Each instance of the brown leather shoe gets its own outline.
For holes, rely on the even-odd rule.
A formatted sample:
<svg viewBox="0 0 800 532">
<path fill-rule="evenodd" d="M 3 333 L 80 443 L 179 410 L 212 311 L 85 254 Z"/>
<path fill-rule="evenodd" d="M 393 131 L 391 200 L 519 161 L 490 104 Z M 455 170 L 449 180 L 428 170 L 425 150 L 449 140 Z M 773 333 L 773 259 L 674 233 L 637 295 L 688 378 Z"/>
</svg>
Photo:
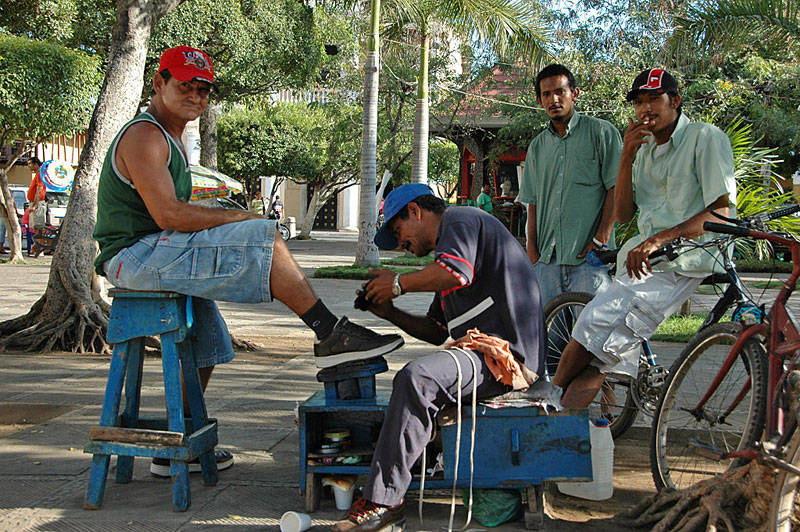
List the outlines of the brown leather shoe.
<svg viewBox="0 0 800 532">
<path fill-rule="evenodd" d="M 404 502 L 392 507 L 380 506 L 364 498 L 360 498 L 353 503 L 344 520 L 335 523 L 331 528 L 332 532 L 375 532 L 401 520 L 404 514 Z"/>
</svg>

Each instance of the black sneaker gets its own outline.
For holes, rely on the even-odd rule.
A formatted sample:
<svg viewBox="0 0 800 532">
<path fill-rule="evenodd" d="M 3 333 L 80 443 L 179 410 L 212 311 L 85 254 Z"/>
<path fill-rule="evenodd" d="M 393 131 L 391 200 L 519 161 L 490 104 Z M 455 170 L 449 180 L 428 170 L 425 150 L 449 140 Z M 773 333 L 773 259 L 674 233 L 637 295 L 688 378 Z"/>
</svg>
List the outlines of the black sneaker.
<svg viewBox="0 0 800 532">
<path fill-rule="evenodd" d="M 341 317 L 332 331 L 325 339 L 316 341 L 314 346 L 315 362 L 318 368 L 325 368 L 349 362 L 377 357 L 388 353 L 402 346 L 404 342 L 403 338 L 397 334 L 382 335 L 349 321 L 346 317 Z"/>
<path fill-rule="evenodd" d="M 150 467 L 151 474 L 162 477 L 170 477 L 170 460 L 162 458 L 153 458 Z M 226 469 L 232 466 L 234 462 L 234 458 L 231 452 L 223 449 L 216 449 L 214 452 L 218 471 Z M 202 470 L 199 458 L 196 458 L 188 463 L 188 467 L 189 473 L 201 472 Z"/>
</svg>

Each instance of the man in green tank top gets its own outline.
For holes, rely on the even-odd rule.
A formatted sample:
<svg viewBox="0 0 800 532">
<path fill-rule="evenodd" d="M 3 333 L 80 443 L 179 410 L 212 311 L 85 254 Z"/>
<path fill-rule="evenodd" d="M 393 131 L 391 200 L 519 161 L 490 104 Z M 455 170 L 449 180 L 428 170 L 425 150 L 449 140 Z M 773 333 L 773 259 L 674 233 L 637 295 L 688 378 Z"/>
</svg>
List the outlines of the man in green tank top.
<svg viewBox="0 0 800 532">
<path fill-rule="evenodd" d="M 335 315 L 321 302 L 281 238 L 275 238 L 277 223 L 255 212 L 207 208 L 187 203 L 192 189 L 187 156 L 181 138 L 187 123 L 199 117 L 207 105 L 214 81 L 213 65 L 207 53 L 184 45 L 166 50 L 160 58 L 159 72 L 153 77 L 153 94 L 149 108 L 122 127 L 105 157 L 98 188 L 98 211 L 94 237 L 101 248 L 94 267 L 117 288 L 170 291 L 193 296 L 195 319 L 189 338 L 195 346 L 204 389 L 216 364 L 230 361 L 233 357 L 230 335 L 214 301 L 269 302 L 276 298 L 296 313 L 316 334 L 314 349 L 316 366 L 323 368 L 385 354 L 403 345 L 401 335 L 381 335 Z M 169 462 L 155 459 L 150 470 L 155 474 L 169 477 Z M 233 464 L 230 452 L 216 450 L 219 470 Z M 199 470 L 199 464 L 190 464 L 190 471 Z"/>
</svg>

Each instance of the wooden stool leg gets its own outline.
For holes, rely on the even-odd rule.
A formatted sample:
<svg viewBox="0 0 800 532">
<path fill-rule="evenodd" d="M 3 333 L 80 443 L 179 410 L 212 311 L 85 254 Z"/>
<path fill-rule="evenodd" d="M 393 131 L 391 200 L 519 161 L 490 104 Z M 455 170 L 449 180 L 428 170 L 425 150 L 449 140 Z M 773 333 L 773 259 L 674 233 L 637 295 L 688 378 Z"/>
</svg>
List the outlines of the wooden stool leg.
<svg viewBox="0 0 800 532">
<path fill-rule="evenodd" d="M 192 419 L 193 431 L 197 431 L 208 425 L 207 411 L 205 406 L 203 392 L 195 357 L 191 347 L 191 342 L 187 339 L 177 345 L 180 358 L 186 391 Z M 213 446 L 209 451 L 203 454 L 200 458 L 202 470 L 203 484 L 211 486 L 216 485 L 218 480 L 218 474 Z"/>
<path fill-rule="evenodd" d="M 179 432 L 185 432 L 180 365 L 175 340 L 175 332 L 161 335 L 162 353 L 162 361 L 167 409 L 168 426 L 170 431 Z M 191 496 L 189 486 L 189 480 L 188 465 L 186 461 L 176 460 L 171 460 L 170 470 L 173 481 L 173 508 L 177 511 L 186 511 L 191 504 Z"/>
<path fill-rule="evenodd" d="M 83 508 L 86 510 L 98 510 L 102 505 L 104 492 L 110 459 L 110 455 L 93 454 L 92 463 L 90 469 L 89 485 L 88 485 Z"/>
<path fill-rule="evenodd" d="M 114 346 L 100 421 L 100 426 L 106 426 L 111 427 L 116 425 L 120 405 L 122 388 L 125 377 L 129 344 L 123 343 Z M 99 509 L 102 505 L 103 498 L 110 458 L 109 454 L 94 454 L 90 471 L 90 477 L 84 504 L 84 509 Z"/>
<path fill-rule="evenodd" d="M 137 338 L 129 341 L 125 394 L 126 400 L 121 426 L 133 428 L 137 428 L 138 424 L 144 352 L 144 338 Z M 127 483 L 131 481 L 133 472 L 134 456 L 118 456 L 117 460 L 116 477 L 116 483 Z"/>
</svg>

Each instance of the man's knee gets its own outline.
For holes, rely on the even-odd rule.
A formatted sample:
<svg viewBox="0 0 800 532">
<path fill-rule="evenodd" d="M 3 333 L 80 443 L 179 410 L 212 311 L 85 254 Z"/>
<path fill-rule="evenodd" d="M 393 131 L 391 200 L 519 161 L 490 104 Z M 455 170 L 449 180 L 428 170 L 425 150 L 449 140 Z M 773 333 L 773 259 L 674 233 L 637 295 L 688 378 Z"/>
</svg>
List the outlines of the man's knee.
<svg viewBox="0 0 800 532">
<path fill-rule="evenodd" d="M 415 360 L 405 365 L 395 376 L 393 380 L 393 393 L 396 391 L 402 391 L 406 393 L 418 394 L 430 386 L 438 387 L 435 377 L 425 363 L 419 360 Z"/>
</svg>

